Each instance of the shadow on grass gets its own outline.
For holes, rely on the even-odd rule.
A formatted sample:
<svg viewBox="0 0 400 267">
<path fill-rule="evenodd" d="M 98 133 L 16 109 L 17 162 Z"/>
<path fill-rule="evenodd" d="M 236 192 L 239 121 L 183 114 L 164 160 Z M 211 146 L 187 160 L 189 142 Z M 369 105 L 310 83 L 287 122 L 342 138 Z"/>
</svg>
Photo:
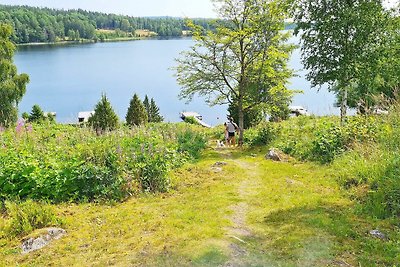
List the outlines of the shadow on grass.
<svg viewBox="0 0 400 267">
<path fill-rule="evenodd" d="M 199 159 L 200 160 L 208 160 L 212 161 L 214 160 L 216 161 L 227 160 L 231 159 L 234 160 L 245 157 L 264 156 L 269 148 L 265 147 L 250 148 L 244 147 L 235 147 L 231 148 L 225 147 L 221 147 L 223 148 L 209 148 L 203 151 Z"/>
<path fill-rule="evenodd" d="M 270 230 L 266 238 L 257 237 L 249 241 L 254 244 L 268 244 L 268 248 L 273 248 L 273 255 L 278 262 L 283 259 L 292 261 L 295 266 L 324 266 L 329 265 L 336 266 L 334 262 L 339 262 L 343 261 L 352 264 L 367 266 L 375 265 L 384 266 L 393 266 L 399 260 L 400 250 L 398 241 L 382 240 L 373 237 L 367 233 L 374 228 L 373 221 L 368 221 L 368 219 L 355 216 L 350 207 L 342 206 L 336 206 L 329 203 L 321 203 L 316 206 L 307 206 L 275 211 L 265 216 L 262 224 Z"/>
</svg>

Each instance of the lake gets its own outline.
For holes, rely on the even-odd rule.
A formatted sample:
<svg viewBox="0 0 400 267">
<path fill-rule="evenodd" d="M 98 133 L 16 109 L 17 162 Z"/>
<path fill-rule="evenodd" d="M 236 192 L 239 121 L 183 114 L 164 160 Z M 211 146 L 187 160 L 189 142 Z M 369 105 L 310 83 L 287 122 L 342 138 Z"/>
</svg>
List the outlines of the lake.
<svg viewBox="0 0 400 267">
<path fill-rule="evenodd" d="M 170 68 L 176 65 L 174 59 L 178 57 L 180 52 L 188 49 L 194 43 L 190 38 L 161 40 L 155 39 L 123 42 L 59 45 L 21 46 L 16 53 L 15 60 L 19 73 L 28 73 L 31 80 L 27 88 L 27 92 L 19 106 L 20 113 L 25 111 L 29 113 L 34 104 L 39 104 L 44 111 L 53 111 L 57 113 L 57 121 L 64 123 L 77 122 L 77 112 L 93 110 L 102 93 L 106 94 L 119 117 L 124 121 L 129 102 L 135 92 L 142 98 L 146 95 L 153 97 L 166 121 L 174 122 L 179 121 L 179 113 L 183 111 L 195 111 L 203 115 L 203 120 L 212 125 L 223 123 L 226 116 L 226 106 L 208 107 L 202 98 L 197 98 L 188 104 L 178 98 L 180 88 Z M 318 115 L 337 114 L 337 109 L 333 107 L 334 96 L 323 88 L 319 91 L 310 88 L 310 84 L 304 79 L 305 71 L 298 71 L 299 77 L 292 78 L 289 88 L 303 90 L 304 94 L 296 95 L 292 105 L 301 105 L 307 108 L 310 112 Z M 302 68 L 299 49 L 293 53 L 290 63 L 291 67 L 297 70 Z M 293 43 L 297 41 L 296 37 L 292 39 Z"/>
</svg>

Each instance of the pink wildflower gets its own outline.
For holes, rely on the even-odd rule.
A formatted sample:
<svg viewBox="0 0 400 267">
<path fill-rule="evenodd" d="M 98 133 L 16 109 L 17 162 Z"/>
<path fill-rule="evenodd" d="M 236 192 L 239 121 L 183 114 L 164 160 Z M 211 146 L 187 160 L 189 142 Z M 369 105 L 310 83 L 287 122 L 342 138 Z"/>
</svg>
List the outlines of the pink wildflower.
<svg viewBox="0 0 400 267">
<path fill-rule="evenodd" d="M 18 120 L 17 124 L 16 129 L 17 134 L 21 133 L 24 129 L 24 124 L 25 124 L 24 120 Z"/>
<path fill-rule="evenodd" d="M 28 132 L 32 132 L 33 129 L 32 124 L 31 125 L 30 123 L 26 125 L 26 131 Z"/>
</svg>

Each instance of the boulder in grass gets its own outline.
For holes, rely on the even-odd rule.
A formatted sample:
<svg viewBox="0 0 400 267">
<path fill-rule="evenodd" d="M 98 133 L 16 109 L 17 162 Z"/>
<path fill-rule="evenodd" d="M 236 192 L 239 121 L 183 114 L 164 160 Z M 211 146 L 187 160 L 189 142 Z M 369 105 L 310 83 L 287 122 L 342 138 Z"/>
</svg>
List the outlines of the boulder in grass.
<svg viewBox="0 0 400 267">
<path fill-rule="evenodd" d="M 383 240 L 387 239 L 387 238 L 385 234 L 378 230 L 372 230 L 368 233 L 376 238 L 383 239 Z"/>
<path fill-rule="evenodd" d="M 32 238 L 32 237 L 24 241 L 21 246 L 22 252 L 22 254 L 30 253 L 31 252 L 42 248 L 48 245 L 53 240 L 59 239 L 66 234 L 66 230 L 59 228 L 48 228 L 44 230 L 48 231 L 47 232 L 47 234 L 45 234 L 36 238 Z"/>
<path fill-rule="evenodd" d="M 266 154 L 265 158 L 270 160 L 277 161 L 283 161 L 285 159 L 284 154 L 280 151 L 276 149 L 272 148 L 272 150 L 271 148 L 267 154 Z"/>
</svg>

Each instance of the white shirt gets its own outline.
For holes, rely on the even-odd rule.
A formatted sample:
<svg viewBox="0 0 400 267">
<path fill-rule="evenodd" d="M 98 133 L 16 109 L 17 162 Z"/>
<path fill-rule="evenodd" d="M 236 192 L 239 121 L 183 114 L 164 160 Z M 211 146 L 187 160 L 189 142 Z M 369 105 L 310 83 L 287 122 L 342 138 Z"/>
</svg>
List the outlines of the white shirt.
<svg viewBox="0 0 400 267">
<path fill-rule="evenodd" d="M 231 133 L 236 131 L 236 127 L 237 127 L 234 123 L 229 121 L 228 123 L 227 121 L 227 128 L 228 132 L 232 132 Z"/>
</svg>

